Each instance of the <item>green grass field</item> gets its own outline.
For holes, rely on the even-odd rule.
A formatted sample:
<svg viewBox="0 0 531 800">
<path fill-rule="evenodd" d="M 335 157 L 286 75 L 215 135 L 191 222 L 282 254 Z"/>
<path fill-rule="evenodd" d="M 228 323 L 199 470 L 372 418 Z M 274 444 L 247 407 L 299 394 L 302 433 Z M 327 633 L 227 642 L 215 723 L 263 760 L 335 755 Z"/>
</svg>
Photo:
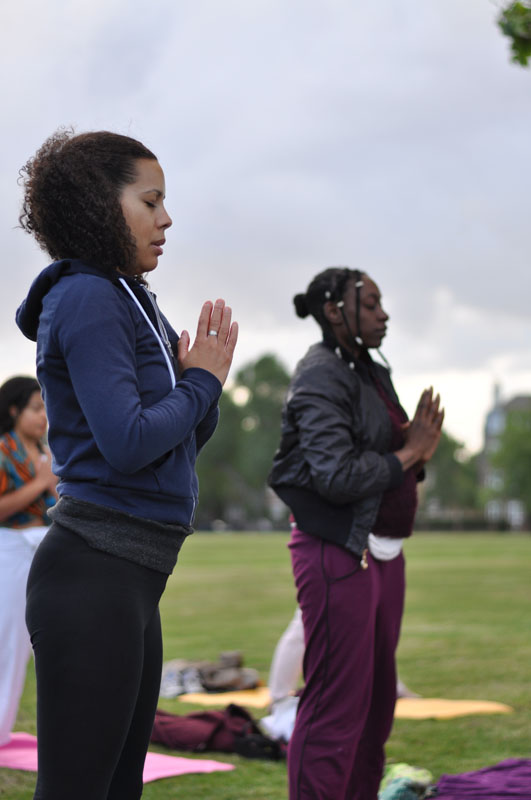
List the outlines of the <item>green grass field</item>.
<svg viewBox="0 0 531 800">
<path fill-rule="evenodd" d="M 388 759 L 427 767 L 437 779 L 443 772 L 452 773 L 477 769 L 509 757 L 531 757 L 531 535 L 453 534 L 417 534 L 407 543 L 408 595 L 399 654 L 399 672 L 408 685 L 424 696 L 492 700 L 512 705 L 514 714 L 470 716 L 448 721 L 397 721 L 387 748 Z M 242 649 L 246 665 L 257 668 L 265 681 L 275 643 L 296 607 L 285 534 L 195 534 L 185 545 L 162 602 L 165 660 L 178 657 L 216 660 L 222 650 Z M 286 800 L 285 763 L 260 762 L 208 753 L 205 757 L 228 761 L 238 768 L 232 772 L 185 776 L 147 784 L 144 793 L 145 800 L 210 800 Z M 31 800 L 35 778 L 32 774 L 1 769 L 0 774 L 0 796 L 15 800 Z M 31 663 L 16 728 L 35 733 L 35 687 Z M 198 708 L 175 700 L 161 702 L 162 708 L 185 714 Z"/>
</svg>

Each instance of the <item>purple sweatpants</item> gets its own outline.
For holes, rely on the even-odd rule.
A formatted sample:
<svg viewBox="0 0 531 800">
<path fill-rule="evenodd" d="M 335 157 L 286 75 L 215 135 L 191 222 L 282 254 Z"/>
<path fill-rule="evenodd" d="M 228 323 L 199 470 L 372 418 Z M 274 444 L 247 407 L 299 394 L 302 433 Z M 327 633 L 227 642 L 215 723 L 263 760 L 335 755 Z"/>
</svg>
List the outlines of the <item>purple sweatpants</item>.
<svg viewBox="0 0 531 800">
<path fill-rule="evenodd" d="M 289 798 L 295 800 L 376 800 L 384 764 L 384 745 L 391 731 L 396 697 L 395 651 L 398 643 L 405 591 L 404 560 L 402 554 L 391 561 L 384 562 L 368 557 L 369 569 L 361 569 L 358 560 L 344 548 L 304 533 L 294 528 L 290 544 L 293 569 L 303 619 L 305 638 L 304 674 L 305 684 L 288 753 Z"/>
</svg>

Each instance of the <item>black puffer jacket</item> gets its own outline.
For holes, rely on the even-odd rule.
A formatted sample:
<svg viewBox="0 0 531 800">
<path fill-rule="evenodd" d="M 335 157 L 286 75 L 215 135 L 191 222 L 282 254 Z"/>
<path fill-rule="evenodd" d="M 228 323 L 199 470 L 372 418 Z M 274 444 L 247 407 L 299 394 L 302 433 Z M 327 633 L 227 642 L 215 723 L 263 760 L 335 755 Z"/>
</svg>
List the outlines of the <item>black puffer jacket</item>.
<svg viewBox="0 0 531 800">
<path fill-rule="evenodd" d="M 323 342 L 312 346 L 296 368 L 283 410 L 281 444 L 275 456 L 269 482 L 278 495 L 290 508 L 301 530 L 344 546 L 361 559 L 367 547 L 367 538 L 376 519 L 383 491 L 399 486 L 403 479 L 402 465 L 397 457 L 389 452 L 392 432 L 389 413 L 371 378 L 371 369 L 394 402 L 399 403 L 387 369 L 371 360 L 368 353 L 354 364 Z"/>
</svg>

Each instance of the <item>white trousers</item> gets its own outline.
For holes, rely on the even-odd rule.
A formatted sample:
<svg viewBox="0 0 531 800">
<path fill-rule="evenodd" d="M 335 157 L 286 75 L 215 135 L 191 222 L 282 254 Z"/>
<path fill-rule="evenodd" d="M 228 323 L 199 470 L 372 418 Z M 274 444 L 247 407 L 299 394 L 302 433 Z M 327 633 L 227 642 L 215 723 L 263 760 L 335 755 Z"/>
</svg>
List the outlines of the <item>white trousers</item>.
<svg viewBox="0 0 531 800">
<path fill-rule="evenodd" d="M 302 670 L 302 665 L 305 647 L 304 640 L 304 632 L 301 610 L 298 606 L 291 621 L 277 643 L 272 660 L 268 682 L 271 699 L 273 703 L 289 695 L 296 690 L 300 681 Z"/>
<path fill-rule="evenodd" d="M 35 550 L 47 531 L 46 527 L 31 528 L 20 530 L 0 527 L 0 746 L 7 743 L 16 718 L 20 698 L 24 687 L 27 665 L 31 651 L 31 645 L 25 622 L 26 585 L 28 574 Z"/>
</svg>

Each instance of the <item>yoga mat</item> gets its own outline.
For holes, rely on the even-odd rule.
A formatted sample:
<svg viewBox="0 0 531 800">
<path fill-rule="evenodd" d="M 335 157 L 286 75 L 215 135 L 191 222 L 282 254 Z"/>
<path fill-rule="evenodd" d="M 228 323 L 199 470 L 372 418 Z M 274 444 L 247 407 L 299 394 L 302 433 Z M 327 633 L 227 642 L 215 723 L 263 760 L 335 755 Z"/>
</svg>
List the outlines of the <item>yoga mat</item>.
<svg viewBox="0 0 531 800">
<path fill-rule="evenodd" d="M 236 768 L 231 764 L 210 760 L 176 757 L 163 754 L 148 752 L 144 768 L 143 779 L 145 783 L 163 778 L 178 776 L 193 773 L 210 773 L 216 771 L 229 771 Z M 11 740 L 5 745 L 0 748 L 0 767 L 29 771 L 37 771 L 37 742 L 36 737 L 26 733 L 16 732 L 11 734 Z"/>
<path fill-rule="evenodd" d="M 442 775 L 437 785 L 438 792 L 437 797 L 441 800 L 511 800 L 531 800 L 531 759 L 508 759 L 493 766 L 489 766 L 473 772 L 464 773 L 457 775 Z"/>
<path fill-rule="evenodd" d="M 439 698 L 398 698 L 395 710 L 395 718 L 410 719 L 448 719 L 467 715 L 482 714 L 510 713 L 514 710 L 509 706 L 498 702 L 474 700 L 451 700 Z"/>
<path fill-rule="evenodd" d="M 194 773 L 211 773 L 217 771 L 229 771 L 235 769 L 234 765 L 213 760 L 196 759 L 192 758 L 178 757 L 152 752 L 148 752 L 144 766 L 143 779 L 144 783 L 164 778 Z"/>
<path fill-rule="evenodd" d="M 178 698 L 181 702 L 190 703 L 207 706 L 225 706 L 232 703 L 246 707 L 259 708 L 266 708 L 271 702 L 269 690 L 266 686 L 261 686 L 255 689 L 213 693 L 193 693 L 180 695 Z"/>
<path fill-rule="evenodd" d="M 513 711 L 511 707 L 498 702 L 474 700 L 450 700 L 439 698 L 398 698 L 395 710 L 395 718 L 416 719 L 448 719 L 467 715 L 480 714 L 509 713 Z M 255 689 L 236 692 L 206 693 L 181 694 L 178 699 L 182 702 L 206 706 L 224 706 L 233 703 L 246 707 L 257 708 L 266 708 L 271 702 L 269 691 L 267 687 L 263 686 Z"/>
</svg>

